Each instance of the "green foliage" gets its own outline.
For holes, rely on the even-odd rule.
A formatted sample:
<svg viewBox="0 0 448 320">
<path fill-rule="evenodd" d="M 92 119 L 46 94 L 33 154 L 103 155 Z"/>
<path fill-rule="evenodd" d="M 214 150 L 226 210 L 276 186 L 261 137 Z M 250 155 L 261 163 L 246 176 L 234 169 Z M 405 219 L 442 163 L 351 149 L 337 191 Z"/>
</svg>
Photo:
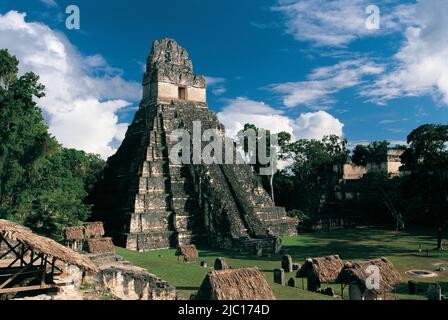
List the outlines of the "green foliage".
<svg viewBox="0 0 448 320">
<path fill-rule="evenodd" d="M 404 230 L 406 221 L 407 222 L 412 218 L 420 204 L 420 197 L 416 196 L 408 197 L 408 191 L 412 186 L 409 176 L 391 176 L 386 171 L 376 170 L 369 172 L 363 176 L 360 182 L 360 203 L 366 213 L 371 213 L 372 209 L 375 211 L 383 209 L 396 221 L 396 230 Z M 378 215 L 377 211 L 374 215 Z"/>
<path fill-rule="evenodd" d="M 272 161 L 268 163 L 264 163 L 260 158 L 260 152 L 267 157 L 271 157 L 271 135 L 270 131 L 262 128 L 258 128 L 252 124 L 245 124 L 244 129 L 238 133 L 237 139 L 239 139 L 243 146 L 243 150 L 248 158 L 255 160 L 252 166 L 255 172 L 257 173 L 265 190 L 270 194 L 271 198 L 275 201 L 273 183 L 273 174 L 267 175 L 260 175 L 260 172 L 261 168 L 272 169 L 272 173 L 276 164 L 272 165 Z M 291 138 L 291 136 L 283 131 L 278 139 L 280 144 L 283 144 Z M 264 142 L 265 151 L 262 153 L 260 149 L 260 144 L 262 147 Z M 251 130 L 253 134 L 253 137 L 248 134 Z M 251 147 L 250 143 L 254 143 L 255 145 Z M 255 141 L 250 142 L 251 138 Z"/>
<path fill-rule="evenodd" d="M 303 212 L 303 211 L 295 209 L 292 210 L 287 212 L 287 214 L 289 217 L 298 218 L 298 220 L 302 223 L 311 219 L 311 217 Z"/>
<path fill-rule="evenodd" d="M 380 163 L 386 161 L 387 152 L 390 144 L 388 141 L 376 141 L 366 145 L 368 146 L 362 145 L 358 145 L 354 147 L 353 153 L 351 158 L 353 163 L 357 165 L 364 166 L 368 163 Z"/>
<path fill-rule="evenodd" d="M 21 77 L 17 77 L 17 70 L 18 61 L 5 50 L 0 50 L 0 78 L 3 84 L 0 88 L 0 218 L 10 219 L 23 224 L 38 232 L 55 237 L 59 237 L 63 228 L 69 225 L 76 225 L 87 218 L 90 212 L 90 207 L 84 204 L 84 198 L 91 189 L 104 165 L 104 161 L 95 155 L 88 155 L 81 151 L 63 148 L 48 132 L 48 128 L 44 121 L 40 110 L 33 100 L 44 96 L 44 87 L 38 82 L 39 77 L 32 73 L 27 73 Z"/>
<path fill-rule="evenodd" d="M 2 62 L 0 65 L 0 85 L 3 86 L 8 86 L 10 82 L 14 80 L 15 79 L 18 72 L 18 66 L 19 62 L 18 61 L 14 56 L 10 55 L 7 49 L 1 49 L 0 52 L 0 61 Z"/>
<path fill-rule="evenodd" d="M 412 181 L 412 188 L 409 189 L 409 197 L 414 197 L 418 196 L 422 198 L 423 205 L 423 211 L 426 219 L 432 221 L 433 225 L 437 228 L 438 238 L 437 248 L 442 250 L 442 231 L 448 224 L 448 125 L 432 124 L 425 124 L 412 131 L 409 135 L 407 141 L 409 146 L 404 153 L 401 158 L 404 165 L 404 170 L 409 173 Z"/>
<path fill-rule="evenodd" d="M 429 124 L 425 124 L 412 131 L 408 136 L 407 141 L 410 146 L 405 152 L 402 157 L 402 160 L 405 165 L 405 169 L 411 171 L 418 172 L 427 171 L 445 171 L 448 166 L 448 125 Z"/>
<path fill-rule="evenodd" d="M 287 210 L 298 209 L 303 211 L 311 216 L 318 212 L 319 203 L 324 195 L 331 189 L 334 184 L 333 166 L 342 164 L 346 162 L 349 152 L 346 146 L 347 142 L 334 135 L 326 136 L 321 140 L 311 139 L 303 139 L 290 143 L 283 143 L 281 157 L 291 165 L 275 176 L 274 182 L 278 204 L 287 208 Z"/>
</svg>

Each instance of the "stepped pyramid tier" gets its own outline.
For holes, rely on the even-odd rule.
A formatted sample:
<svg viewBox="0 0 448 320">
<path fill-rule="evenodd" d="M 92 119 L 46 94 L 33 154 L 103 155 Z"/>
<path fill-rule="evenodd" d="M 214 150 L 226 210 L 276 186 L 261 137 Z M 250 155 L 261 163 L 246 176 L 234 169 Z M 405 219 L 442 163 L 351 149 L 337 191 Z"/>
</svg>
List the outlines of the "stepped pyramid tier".
<svg viewBox="0 0 448 320">
<path fill-rule="evenodd" d="M 206 98 L 206 83 L 203 76 L 195 74 L 187 52 L 172 39 L 154 41 L 143 82 L 143 98 L 122 144 L 115 155 L 109 158 L 104 172 L 92 195 L 95 219 L 104 221 L 107 234 L 113 237 L 117 245 L 133 250 L 143 251 L 187 244 L 205 244 L 213 247 L 245 251 L 263 248 L 264 252 L 272 252 L 280 248 L 279 236 L 295 234 L 297 229 L 293 221 L 287 217 L 283 208 L 276 207 L 249 165 L 225 164 L 174 164 L 168 157 L 176 142 L 170 141 L 171 133 L 177 129 L 185 129 L 192 133 L 194 121 L 201 121 L 202 129 L 213 128 L 224 134 L 224 127 L 218 120 L 215 113 L 208 109 Z"/>
</svg>

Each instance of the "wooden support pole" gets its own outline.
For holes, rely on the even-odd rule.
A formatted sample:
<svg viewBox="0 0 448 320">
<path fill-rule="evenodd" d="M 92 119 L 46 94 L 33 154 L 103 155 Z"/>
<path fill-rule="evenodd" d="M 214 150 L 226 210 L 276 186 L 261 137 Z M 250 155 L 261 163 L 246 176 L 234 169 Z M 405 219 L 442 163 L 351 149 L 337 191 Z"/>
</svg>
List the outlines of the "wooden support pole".
<svg viewBox="0 0 448 320">
<path fill-rule="evenodd" d="M 25 253 L 25 248 L 24 244 L 22 244 L 20 250 L 20 254 L 21 258 L 20 267 L 23 267 L 25 263 L 24 259 Z"/>
<path fill-rule="evenodd" d="M 45 256 L 44 262 L 41 278 L 41 287 L 43 288 L 45 285 L 46 275 L 47 263 L 47 259 Z"/>
</svg>

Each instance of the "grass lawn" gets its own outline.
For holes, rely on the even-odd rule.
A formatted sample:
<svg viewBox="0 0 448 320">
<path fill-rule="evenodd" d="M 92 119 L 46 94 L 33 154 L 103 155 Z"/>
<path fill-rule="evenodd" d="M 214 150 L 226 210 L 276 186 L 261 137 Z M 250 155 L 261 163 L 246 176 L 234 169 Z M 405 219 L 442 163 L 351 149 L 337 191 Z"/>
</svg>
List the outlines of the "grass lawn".
<svg viewBox="0 0 448 320">
<path fill-rule="evenodd" d="M 344 261 L 380 257 L 388 257 L 403 276 L 403 284 L 397 287 L 396 294 L 389 294 L 387 299 L 425 299 L 425 294 L 413 295 L 407 295 L 407 280 L 414 280 L 421 282 L 438 282 L 442 287 L 443 293 L 448 294 L 448 271 L 439 273 L 437 278 L 418 279 L 405 275 L 404 272 L 411 269 L 422 269 L 434 271 L 438 265 L 448 266 L 448 252 L 429 251 L 429 257 L 425 250 L 435 248 L 435 239 L 429 230 L 412 230 L 398 233 L 390 230 L 368 227 L 360 227 L 355 229 L 335 231 L 326 233 L 303 234 L 298 236 L 283 238 L 284 251 L 293 257 L 294 262 L 302 263 L 308 257 L 338 254 Z M 189 298 L 190 294 L 196 291 L 207 272 L 211 270 L 216 257 L 225 257 L 228 264 L 234 268 L 249 266 L 257 266 L 264 274 L 272 288 L 277 299 L 288 300 L 311 300 L 334 299 L 320 294 L 312 293 L 302 289 L 302 283 L 301 279 L 296 279 L 296 288 L 284 287 L 273 283 L 273 269 L 280 267 L 281 256 L 261 257 L 240 254 L 233 252 L 203 248 L 199 250 L 200 257 L 198 261 L 190 263 L 184 263 L 176 259 L 174 249 L 167 249 L 141 253 L 126 250 L 118 247 L 116 252 L 133 263 L 166 280 L 177 288 L 181 296 Z M 201 268 L 199 263 L 203 260 L 207 261 L 209 268 Z M 340 294 L 340 285 L 330 284 L 336 292 Z M 286 281 L 295 274 L 286 274 Z M 423 250 L 422 254 L 417 251 L 420 245 Z M 346 289 L 345 296 L 349 295 Z"/>
</svg>

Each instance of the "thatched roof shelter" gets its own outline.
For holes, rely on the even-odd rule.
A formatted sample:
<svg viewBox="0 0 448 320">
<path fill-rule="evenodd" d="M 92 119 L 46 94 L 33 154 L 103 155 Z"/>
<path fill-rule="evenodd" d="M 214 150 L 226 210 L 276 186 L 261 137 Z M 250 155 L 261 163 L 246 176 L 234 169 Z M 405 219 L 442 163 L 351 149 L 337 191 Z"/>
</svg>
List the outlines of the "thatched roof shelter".
<svg viewBox="0 0 448 320">
<path fill-rule="evenodd" d="M 250 268 L 215 270 L 208 273 L 203 281 L 201 286 L 195 296 L 195 300 L 276 300 L 273 292 L 262 273 L 255 267 L 250 267 Z"/>
<path fill-rule="evenodd" d="M 199 255 L 197 249 L 195 245 L 180 245 L 177 249 L 175 255 L 178 256 L 183 256 L 185 260 L 194 260 L 199 257 Z"/>
<path fill-rule="evenodd" d="M 98 237 L 98 238 L 103 236 L 105 233 L 103 222 L 87 222 L 85 226 L 85 235 L 87 238 Z"/>
<path fill-rule="evenodd" d="M 341 271 L 336 281 L 343 284 L 358 284 L 362 291 L 365 291 L 367 278 L 373 274 L 367 269 L 371 264 L 379 268 L 379 274 L 380 278 L 379 289 L 371 289 L 372 292 L 378 295 L 392 291 L 394 287 L 402 281 L 402 278 L 400 274 L 389 260 L 385 257 L 376 259 L 354 262 L 347 262 Z"/>
<path fill-rule="evenodd" d="M 87 249 L 89 253 L 115 253 L 115 247 L 113 243 L 112 238 L 110 238 L 104 237 L 106 238 L 92 239 L 88 239 L 87 242 Z"/>
<path fill-rule="evenodd" d="M 70 265 L 76 266 L 85 271 L 90 271 L 95 272 L 97 269 L 95 265 L 86 257 L 62 245 L 51 239 L 36 235 L 28 229 L 18 224 L 5 220 L 0 220 L 0 235 L 8 240 L 20 242 L 32 249 L 35 253 L 40 253 L 50 258 L 54 258 Z"/>
<path fill-rule="evenodd" d="M 73 227 L 66 227 L 64 230 L 64 235 L 65 239 L 70 241 L 79 240 L 83 240 L 84 238 L 84 234 L 85 228 L 82 226 L 77 226 Z"/>
<path fill-rule="evenodd" d="M 305 278 L 311 275 L 315 275 L 321 283 L 337 281 L 336 280 L 339 274 L 344 265 L 343 262 L 337 254 L 332 256 L 318 257 L 312 258 L 308 258 L 298 271 L 297 270 L 296 278 Z"/>
</svg>

